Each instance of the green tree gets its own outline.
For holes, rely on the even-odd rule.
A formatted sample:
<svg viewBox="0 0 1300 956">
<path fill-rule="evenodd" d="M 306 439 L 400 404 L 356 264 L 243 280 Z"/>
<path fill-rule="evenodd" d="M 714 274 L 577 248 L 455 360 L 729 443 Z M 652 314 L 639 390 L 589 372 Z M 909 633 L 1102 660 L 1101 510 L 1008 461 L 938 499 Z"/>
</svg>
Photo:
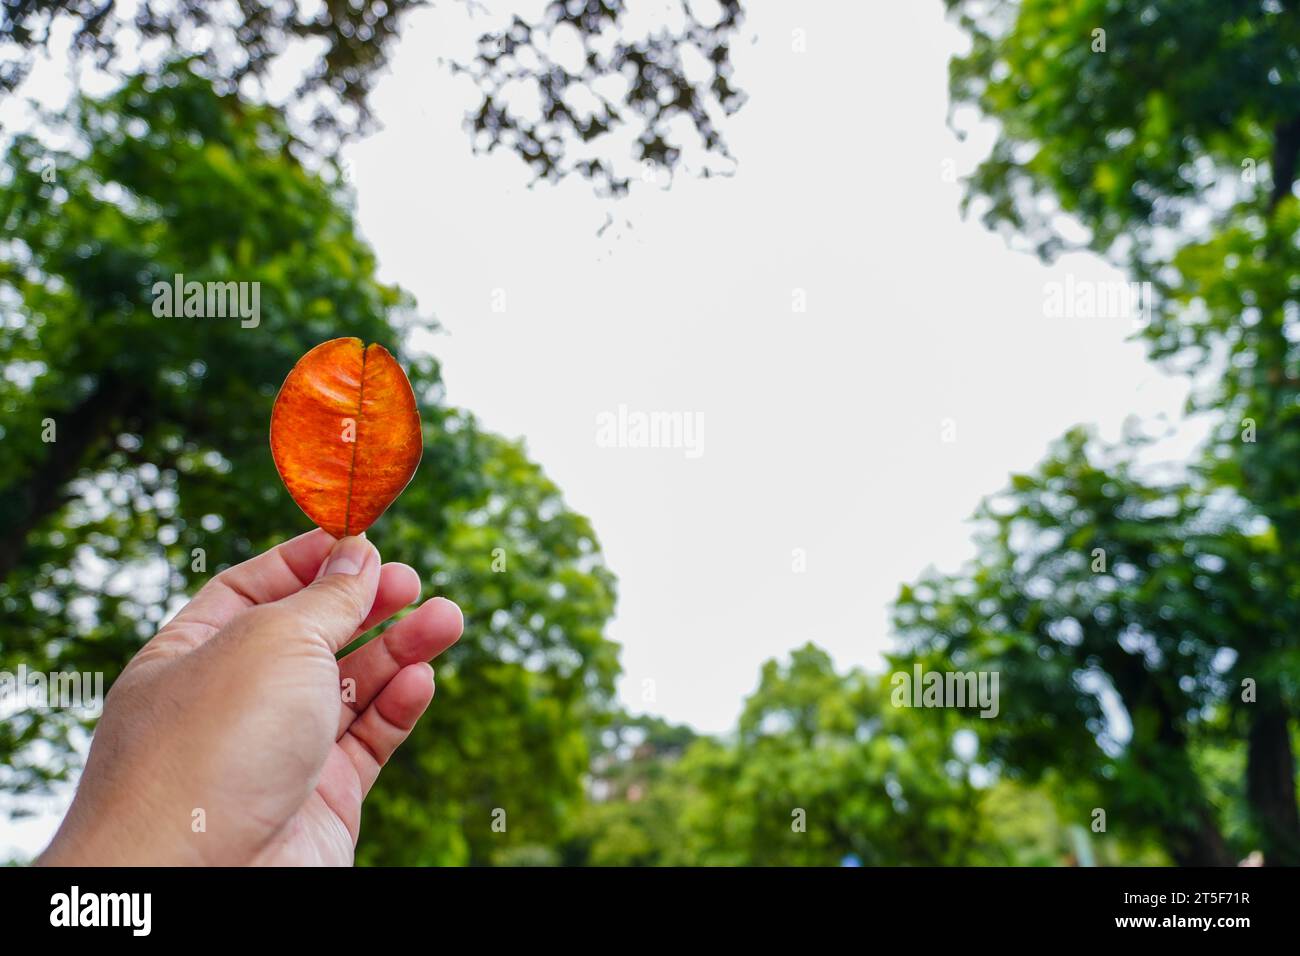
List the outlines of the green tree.
<svg viewBox="0 0 1300 956">
<path fill-rule="evenodd" d="M 357 236 L 346 193 L 295 160 L 295 142 L 277 111 L 219 93 L 186 62 L 131 80 L 105 99 L 83 99 L 45 127 L 69 145 L 57 150 L 29 135 L 14 140 L 0 187 L 0 222 L 8 239 L 0 270 L 0 352 L 5 361 L 0 389 L 0 667 L 105 672 L 110 680 L 167 613 L 215 572 L 309 526 L 279 482 L 266 444 L 270 407 L 280 383 L 300 354 L 324 339 L 348 334 L 386 345 L 409 371 L 425 427 L 425 455 L 411 486 L 370 533 L 387 559 L 407 562 L 467 611 L 466 636 L 440 665 L 438 702 L 384 778 L 368 812 L 362 860 L 424 863 L 487 862 L 500 847 L 552 829 L 580 796 L 588 736 L 610 700 L 618 653 L 602 634 L 614 602 L 614 584 L 588 521 L 567 508 L 560 493 L 518 445 L 481 431 L 470 414 L 444 404 L 437 361 L 404 348 L 404 331 L 419 320 L 407 295 L 377 281 L 374 254 Z M 76 723 L 55 712 L 22 714 L 0 724 L 0 757 L 9 790 L 34 792 L 76 768 Z M 155 316 L 151 289 L 179 274 L 188 280 L 260 282 L 260 321 L 252 328 L 233 318 Z M 511 815 L 506 834 L 491 831 L 491 813 L 501 806 Z"/>
<path fill-rule="evenodd" d="M 1258 690 L 1255 702 L 1234 711 L 1245 738 L 1245 794 L 1255 832 L 1270 861 L 1300 863 L 1300 831 L 1292 725 L 1298 700 L 1294 664 L 1300 570 L 1300 424 L 1296 407 L 1298 293 L 1294 183 L 1300 151 L 1300 25 L 1289 3 L 1074 0 L 1035 0 L 995 5 L 945 0 L 971 41 L 970 51 L 951 63 L 952 99 L 998 121 L 999 134 L 990 154 L 969 179 L 967 201 L 980 204 L 986 224 L 1027 240 L 1045 258 L 1072 247 L 1088 248 L 1129 269 L 1134 279 L 1152 283 L 1155 296 L 1145 335 L 1153 357 L 1196 376 L 1194 408 L 1213 413 L 1221 424 L 1205 451 L 1203 497 L 1218 491 L 1244 502 L 1249 516 L 1230 523 L 1238 537 L 1252 518 L 1250 547 L 1267 540 L 1266 558 L 1222 542 L 1225 561 L 1246 562 L 1235 573 L 1257 585 L 1221 616 L 1222 629 L 1190 655 L 1200 659 L 1221 646 L 1237 650 Z M 1187 759 L 1172 762 L 1166 788 L 1185 778 Z M 1081 224 L 1085 239 L 1071 243 L 1062 224 Z M 1218 848 L 1207 831 L 1204 852 L 1217 857 Z M 1257 621 L 1259 605 L 1267 608 L 1265 631 Z"/>
<path fill-rule="evenodd" d="M 671 724 L 657 717 L 619 714 L 601 729 L 592 746 L 593 756 L 587 802 L 571 822 L 562 845 L 561 861 L 567 865 L 626 866 L 680 865 L 688 862 L 680 846 L 678 819 L 689 786 L 678 769 L 683 754 L 699 737 L 690 728 Z"/>
<path fill-rule="evenodd" d="M 687 844 L 702 864 L 837 865 L 850 854 L 866 865 L 970 864 L 984 836 L 979 813 L 980 794 L 970 781 L 970 765 L 953 752 L 951 732 L 957 725 L 949 712 L 894 708 L 888 680 L 855 670 L 839 675 L 824 650 L 808 645 L 794 651 L 788 663 L 766 662 L 756 692 L 745 701 L 734 744 L 692 749 L 687 755 L 685 771 L 699 782 L 697 793 L 684 812 Z"/>
<path fill-rule="evenodd" d="M 578 817 L 565 847 L 565 862 L 598 865 L 839 865 L 849 858 L 875 865 L 1061 863 L 1069 852 L 1064 833 L 1042 793 L 988 775 L 979 756 L 955 745 L 961 721 L 952 710 L 895 707 L 890 680 L 858 670 L 838 674 L 825 652 L 810 644 L 794 651 L 788 660 L 765 663 L 758 689 L 746 700 L 736 733 L 723 738 L 699 737 L 651 718 L 624 718 L 616 723 L 593 770 L 592 800 Z"/>
<path fill-rule="evenodd" d="M 1010 489 L 983 506 L 980 556 L 973 567 L 955 575 L 932 574 L 900 592 L 894 621 L 905 647 L 898 666 L 917 661 L 934 670 L 992 670 L 1002 674 L 1002 711 L 996 720 L 972 722 L 1000 770 L 1036 782 L 1059 770 L 1061 804 L 1069 819 L 1087 826 L 1093 808 L 1105 809 L 1110 827 L 1135 842 L 1154 837 L 1180 865 L 1224 865 L 1244 854 L 1243 846 L 1231 852 L 1221 831 L 1222 795 L 1209 790 L 1194 758 L 1193 745 L 1212 741 L 1243 677 L 1254 674 L 1280 621 L 1277 609 L 1258 601 L 1259 592 L 1277 586 L 1277 546 L 1271 532 L 1251 533 L 1248 509 L 1228 501 L 1210 502 L 1188 485 L 1143 483 L 1125 449 L 1106 449 L 1076 429 L 1033 474 L 1014 476 Z"/>
</svg>

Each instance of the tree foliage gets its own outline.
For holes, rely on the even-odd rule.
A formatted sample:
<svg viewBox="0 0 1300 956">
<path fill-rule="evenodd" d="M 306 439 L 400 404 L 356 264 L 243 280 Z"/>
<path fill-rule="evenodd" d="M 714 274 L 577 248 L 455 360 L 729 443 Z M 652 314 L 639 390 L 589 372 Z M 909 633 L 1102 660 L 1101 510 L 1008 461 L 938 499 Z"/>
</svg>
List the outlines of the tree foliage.
<svg viewBox="0 0 1300 956">
<path fill-rule="evenodd" d="M 919 660 L 934 670 L 990 670 L 1002 673 L 1002 711 L 997 720 L 972 722 L 1000 770 L 1035 782 L 1060 769 L 1062 805 L 1082 824 L 1093 807 L 1106 809 L 1111 826 L 1135 842 L 1154 838 L 1181 864 L 1222 865 L 1244 856 L 1249 847 L 1228 848 L 1219 823 L 1220 801 L 1198 774 L 1193 746 L 1212 744 L 1247 719 L 1248 706 L 1234 704 L 1243 677 L 1259 678 L 1279 663 L 1272 654 L 1273 637 L 1287 625 L 1286 609 L 1259 601 L 1280 584 L 1277 542 L 1270 530 L 1256 528 L 1243 504 L 1221 495 L 1212 502 L 1188 483 L 1144 481 L 1130 459 L 1132 450 L 1104 448 L 1081 429 L 1067 435 L 1033 474 L 1015 476 L 1009 489 L 981 509 L 982 546 L 975 566 L 955 575 L 933 574 L 901 590 L 895 624 L 905 645 L 898 664 Z"/>
<path fill-rule="evenodd" d="M 699 170 L 704 177 L 729 168 L 733 161 L 721 131 L 722 120 L 742 107 L 746 98 L 734 83 L 730 50 L 744 15 L 739 0 L 722 0 L 717 22 L 702 23 L 688 2 L 667 5 L 668 19 L 648 34 L 625 38 L 620 29 L 630 10 L 622 0 L 570 3 L 554 0 L 538 23 L 515 16 L 510 27 L 482 35 L 476 60 L 455 67 L 473 78 L 484 94 L 483 104 L 466 118 L 477 147 L 489 152 L 503 145 L 516 151 L 533 169 L 538 180 L 558 180 L 574 170 L 595 181 L 597 188 L 616 196 L 627 192 L 632 175 L 675 169 L 688 146 L 724 164 L 721 168 L 705 164 Z M 630 145 L 630 164 L 602 145 L 630 120 L 637 131 Z M 539 109 L 532 115 L 511 104 L 505 94 L 513 87 L 536 91 Z M 553 51 L 562 35 L 576 39 L 581 50 L 566 64 Z"/>
<path fill-rule="evenodd" d="M 1156 830 L 1172 858 L 1186 862 L 1228 862 L 1232 854 L 1260 845 L 1271 862 L 1300 862 L 1293 719 L 1299 698 L 1294 677 L 1300 570 L 1300 420 L 1296 417 L 1297 207 L 1293 189 L 1300 147 L 1300 31 L 1288 4 L 1086 0 L 1003 3 L 946 0 L 972 47 L 951 63 L 952 100 L 998 122 L 997 142 L 967 183 L 967 204 L 980 207 L 985 222 L 1049 258 L 1074 245 L 1100 252 L 1153 286 L 1155 307 L 1142 333 L 1155 359 L 1194 376 L 1194 408 L 1217 420 L 1203 457 L 1175 481 L 1154 483 L 1128 469 L 1122 451 L 1091 449 L 1082 433 L 1071 433 L 1034 475 L 1016 478 L 999 512 L 983 512 L 991 531 L 975 565 L 954 578 L 933 577 L 900 596 L 900 623 L 914 653 L 949 655 L 1007 669 L 1020 691 L 1007 722 L 990 730 L 1001 760 L 1027 774 L 1052 766 L 1086 767 L 1097 788 L 1093 798 L 1121 808 L 1126 827 Z M 1109 570 L 1094 571 L 1088 557 L 1094 547 L 1106 551 Z M 1132 734 L 1117 738 L 1105 697 Z M 1212 774 L 1236 763 L 1242 776 L 1234 782 Z"/>
<path fill-rule="evenodd" d="M 1069 835 L 1043 791 L 989 775 L 984 757 L 956 743 L 962 722 L 952 710 L 895 707 L 889 679 L 856 669 L 838 673 L 825 652 L 810 644 L 793 651 L 788 660 L 766 662 L 756 691 L 746 700 L 736 731 L 722 738 L 700 737 L 652 718 L 625 718 L 615 723 L 594 766 L 593 798 L 576 819 L 562 851 L 564 862 L 589 865 L 921 865 L 1062 864 L 1071 858 Z M 1155 859 L 1139 845 L 1119 848 L 1113 839 L 1102 838 L 1105 859 Z"/>
<path fill-rule="evenodd" d="M 473 78 L 483 100 L 465 119 L 475 149 L 490 151 L 504 144 L 526 162 L 539 180 L 554 181 L 576 171 L 609 196 L 626 193 L 632 173 L 673 171 L 688 148 L 723 163 L 699 165 L 701 175 L 727 169 L 732 161 L 720 129 L 724 118 L 742 107 L 745 97 L 734 84 L 730 52 L 744 17 L 739 0 L 721 0 L 717 22 L 703 23 L 686 0 L 667 3 L 652 26 L 632 28 L 629 5 L 623 0 L 551 0 L 536 17 L 495 18 L 479 0 L 460 0 L 468 16 L 488 15 L 474 55 L 450 64 L 453 70 Z M 124 12 L 114 0 L 4 0 L 0 14 L 0 94 L 17 90 L 31 69 L 33 56 L 67 28 L 71 53 L 89 56 L 98 67 L 117 72 L 155 69 L 178 54 L 190 56 L 222 93 L 246 92 L 284 66 L 286 51 L 302 48 L 316 58 L 294 89 L 290 103 L 309 116 L 318 141 L 327 146 L 374 126 L 368 100 L 413 12 L 430 4 L 425 0 L 349 0 L 211 3 L 204 0 L 153 0 Z M 573 62 L 555 54 L 559 40 L 573 40 L 577 54 Z M 534 93 L 539 109 L 527 111 L 509 93 Z"/>
</svg>

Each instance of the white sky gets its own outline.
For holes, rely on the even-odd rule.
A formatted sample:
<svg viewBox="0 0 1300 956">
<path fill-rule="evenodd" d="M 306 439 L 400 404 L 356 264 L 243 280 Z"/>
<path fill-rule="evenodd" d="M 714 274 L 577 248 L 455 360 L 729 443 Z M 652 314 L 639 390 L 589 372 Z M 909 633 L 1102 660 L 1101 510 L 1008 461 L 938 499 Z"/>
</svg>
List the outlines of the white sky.
<svg viewBox="0 0 1300 956">
<path fill-rule="evenodd" d="M 830 650 L 839 665 L 875 664 L 887 642 L 887 606 L 899 587 L 931 564 L 953 569 L 971 553 L 969 516 L 982 496 L 1002 488 L 1010 471 L 1032 467 L 1051 440 L 1076 422 L 1097 422 L 1114 439 L 1125 416 L 1179 412 L 1186 388 L 1147 365 L 1127 319 L 1045 319 L 1044 284 L 1053 281 L 1122 281 L 1123 276 L 1082 255 L 1047 268 L 957 214 L 961 187 L 942 178 L 946 159 L 964 173 L 988 150 L 990 129 L 959 143 L 945 124 L 947 60 L 962 42 L 937 3 L 914 4 L 752 4 L 748 27 L 758 42 L 736 48 L 736 79 L 751 98 L 724 130 L 739 164 L 734 179 L 678 177 L 670 190 L 634 183 L 630 199 L 602 202 L 582 180 L 527 189 L 530 172 L 513 154 L 474 158 L 457 128 L 467 100 L 435 62 L 454 51 L 453 30 L 417 20 L 373 101 L 386 129 L 349 151 L 363 230 L 378 252 L 385 278 L 411 289 L 447 330 L 430 345 L 442 360 L 450 401 L 474 410 L 488 429 L 522 437 L 577 510 L 591 516 L 620 585 L 618 616 L 608 633 L 623 646 L 625 704 L 715 732 L 731 728 L 764 660 L 811 639 Z M 704 420 L 703 452 L 598 447 L 595 419 L 623 404 L 631 410 L 698 413 Z M 633 228 L 595 235 L 608 210 Z M 806 290 L 807 313 L 792 313 L 793 289 Z M 955 420 L 957 441 L 942 442 L 942 421 Z M 806 573 L 791 571 L 796 547 L 806 551 Z M 506 313 L 492 312 L 494 289 L 505 290 Z M 791 51 L 795 29 L 805 30 L 807 52 Z"/>
<path fill-rule="evenodd" d="M 600 200 L 582 179 L 528 189 L 530 171 L 511 153 L 474 158 L 460 123 L 470 92 L 439 63 L 439 56 L 464 55 L 466 37 L 498 21 L 467 23 L 459 3 L 415 14 L 372 103 L 385 128 L 347 151 L 363 230 L 377 251 L 384 278 L 410 289 L 446 331 L 423 342 L 441 358 L 450 401 L 475 412 L 486 429 L 521 438 L 577 510 L 591 517 L 619 583 L 618 614 L 608 634 L 623 646 L 623 704 L 715 733 L 732 727 L 764 661 L 811 640 L 830 650 L 838 665 L 878 665 L 888 642 L 888 606 L 899 586 L 932 565 L 951 570 L 972 554 L 968 517 L 982 498 L 1040 459 L 1050 441 L 1076 422 L 1096 423 L 1113 440 L 1127 415 L 1177 417 L 1187 388 L 1148 365 L 1127 319 L 1050 319 L 1043 316 L 1046 283 L 1124 280 L 1092 257 L 1072 256 L 1048 268 L 958 215 L 960 186 L 943 178 L 946 161 L 963 174 L 988 150 L 992 131 L 980 127 L 962 144 L 945 125 L 947 59 L 963 42 L 936 2 L 900 4 L 750 4 L 745 42 L 735 48 L 736 81 L 751 99 L 723 130 L 739 163 L 734 178 L 677 178 L 669 190 L 637 183 L 625 201 Z M 633 411 L 691 413 L 703 417 L 703 452 L 599 447 L 596 417 L 622 405 Z M 35 852 L 58 818 L 45 814 L 19 827 L 0 820 L 0 851 Z M 1200 429 L 1186 429 L 1171 453 L 1180 458 Z M 807 313 L 791 311 L 795 288 L 806 292 Z M 806 572 L 792 571 L 794 548 L 806 552 Z M 806 53 L 791 49 L 794 30 L 804 30 Z M 494 290 L 505 291 L 506 312 L 493 312 Z M 942 441 L 944 419 L 955 422 L 956 441 Z M 608 212 L 617 224 L 597 237 Z"/>
</svg>

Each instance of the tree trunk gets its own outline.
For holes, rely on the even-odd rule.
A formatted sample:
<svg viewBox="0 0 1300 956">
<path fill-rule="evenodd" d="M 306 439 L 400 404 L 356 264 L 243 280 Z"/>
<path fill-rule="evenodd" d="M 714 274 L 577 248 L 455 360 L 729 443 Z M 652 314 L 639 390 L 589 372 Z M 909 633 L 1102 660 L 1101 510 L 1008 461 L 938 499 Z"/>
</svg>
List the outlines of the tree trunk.
<svg viewBox="0 0 1300 956">
<path fill-rule="evenodd" d="M 1135 763 L 1178 797 L 1180 812 L 1151 821 L 1151 827 L 1159 834 L 1163 848 L 1178 866 L 1233 866 L 1236 862 L 1223 836 L 1212 805 L 1192 764 L 1187 737 L 1181 724 L 1178 705 L 1167 698 L 1160 684 L 1148 674 L 1140 658 L 1125 651 L 1116 644 L 1102 658 L 1103 666 L 1111 676 L 1112 682 L 1136 726 L 1139 713 L 1146 712 L 1153 720 L 1153 739 L 1134 738 L 1130 743 Z"/>
<path fill-rule="evenodd" d="M 1196 813 L 1196 821 L 1189 824 L 1170 823 L 1164 828 L 1163 841 L 1166 849 L 1178 866 L 1226 867 L 1235 865 L 1236 861 L 1229 850 L 1209 808 L 1201 808 Z"/>
<path fill-rule="evenodd" d="M 1249 722 L 1247 741 L 1246 795 L 1251 817 L 1261 839 L 1266 864 L 1300 865 L 1300 811 L 1297 806 L 1296 769 L 1289 728 L 1289 714 L 1281 702 L 1277 687 L 1260 688 L 1260 702 L 1243 705 Z M 1279 423 L 1293 399 L 1280 385 L 1285 382 L 1291 344 L 1286 332 L 1287 317 L 1282 302 L 1267 314 L 1277 320 L 1261 324 L 1259 335 L 1268 339 L 1269 351 L 1259 350 L 1267 365 L 1262 403 L 1269 422 Z M 1281 202 L 1291 196 L 1300 157 L 1300 115 L 1275 125 L 1272 159 L 1273 186 L 1268 207 L 1270 218 Z M 1262 481 L 1254 472 L 1250 458 L 1242 460 L 1246 494 L 1277 527 L 1279 539 L 1294 558 L 1298 518 L 1292 507 L 1279 508 L 1273 503 L 1287 499 L 1267 473 Z M 1281 251 L 1278 244 L 1291 238 L 1277 236 L 1271 228 L 1265 249 L 1269 260 L 1277 261 Z"/>
<path fill-rule="evenodd" d="M 28 535 L 61 503 L 64 488 L 76 475 L 92 449 L 102 440 L 110 436 L 112 424 L 129 404 L 129 394 L 114 377 L 105 376 L 91 394 L 68 414 L 48 416 L 55 420 L 55 440 L 48 444 L 47 454 L 31 471 L 0 491 L 0 582 L 4 582 L 22 559 Z"/>
<path fill-rule="evenodd" d="M 1249 705 L 1251 718 L 1247 741 L 1246 795 L 1253 819 L 1262 840 L 1265 862 L 1271 865 L 1300 865 L 1300 811 L 1297 806 L 1295 761 L 1291 745 L 1290 731 L 1287 713 L 1280 705 L 1261 702 Z"/>
</svg>

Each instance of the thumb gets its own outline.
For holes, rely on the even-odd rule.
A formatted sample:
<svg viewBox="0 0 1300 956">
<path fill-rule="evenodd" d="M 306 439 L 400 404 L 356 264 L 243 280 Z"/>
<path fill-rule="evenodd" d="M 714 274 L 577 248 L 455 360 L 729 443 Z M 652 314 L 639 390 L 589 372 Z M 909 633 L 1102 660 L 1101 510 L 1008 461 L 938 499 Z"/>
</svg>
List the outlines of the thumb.
<svg viewBox="0 0 1300 956">
<path fill-rule="evenodd" d="M 317 637 L 334 652 L 348 644 L 368 615 L 376 598 L 380 575 L 380 558 L 377 550 L 365 537 L 351 536 L 338 540 L 322 565 L 317 578 L 311 585 L 277 602 L 280 610 L 297 618 L 302 631 Z"/>
</svg>

